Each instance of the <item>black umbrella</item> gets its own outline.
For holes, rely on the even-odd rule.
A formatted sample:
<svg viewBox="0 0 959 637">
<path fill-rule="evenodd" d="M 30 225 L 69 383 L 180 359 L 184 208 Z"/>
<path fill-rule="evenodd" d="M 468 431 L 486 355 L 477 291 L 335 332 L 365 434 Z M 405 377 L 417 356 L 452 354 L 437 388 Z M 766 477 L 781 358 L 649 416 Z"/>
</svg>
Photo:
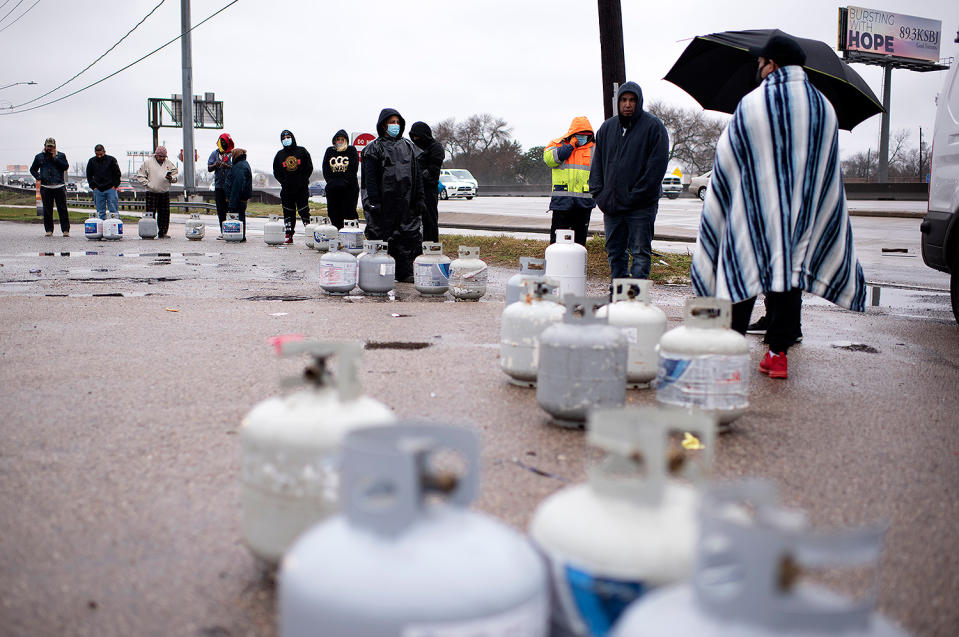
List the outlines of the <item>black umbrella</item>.
<svg viewBox="0 0 959 637">
<path fill-rule="evenodd" d="M 732 113 L 743 96 L 755 88 L 756 56 L 748 52 L 752 48 L 760 48 L 774 35 L 786 36 L 795 40 L 807 55 L 804 67 L 811 82 L 832 104 L 837 114 L 839 128 L 849 130 L 866 119 L 884 110 L 880 102 L 864 80 L 825 43 L 817 40 L 795 37 L 776 29 L 721 32 L 697 37 L 692 41 L 664 78 L 686 91 L 706 109 Z"/>
</svg>

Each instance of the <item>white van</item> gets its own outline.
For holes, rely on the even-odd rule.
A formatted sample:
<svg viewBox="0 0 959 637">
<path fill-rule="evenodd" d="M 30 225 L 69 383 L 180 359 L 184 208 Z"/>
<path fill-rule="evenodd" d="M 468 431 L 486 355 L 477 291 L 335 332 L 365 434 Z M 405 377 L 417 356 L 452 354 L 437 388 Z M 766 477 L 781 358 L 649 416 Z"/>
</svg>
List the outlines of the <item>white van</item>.
<svg viewBox="0 0 959 637">
<path fill-rule="evenodd" d="M 934 130 L 927 214 L 921 224 L 921 253 L 926 266 L 951 274 L 951 298 L 954 315 L 959 323 L 959 62 L 954 62 L 947 75 L 940 94 Z"/>
</svg>

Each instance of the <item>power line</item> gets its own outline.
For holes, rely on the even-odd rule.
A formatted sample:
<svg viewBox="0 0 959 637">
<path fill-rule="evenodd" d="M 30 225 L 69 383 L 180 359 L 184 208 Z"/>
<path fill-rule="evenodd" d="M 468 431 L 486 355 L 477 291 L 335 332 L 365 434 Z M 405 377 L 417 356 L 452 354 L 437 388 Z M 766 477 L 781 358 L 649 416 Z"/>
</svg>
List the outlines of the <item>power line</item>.
<svg viewBox="0 0 959 637">
<path fill-rule="evenodd" d="M 16 10 L 16 8 L 25 0 L 19 0 L 15 6 L 6 14 L 1 19 L 0 17 L 0 22 L 1 22 L 7 18 L 11 13 Z"/>
<path fill-rule="evenodd" d="M 160 0 L 160 2 L 118 41 L 114 44 L 101 55 L 87 66 L 79 72 L 58 86 L 31 100 L 16 105 L 10 108 L 19 108 L 37 101 L 58 90 L 68 84 L 81 75 L 102 59 L 121 43 L 155 12 L 166 0 Z"/>
<path fill-rule="evenodd" d="M 27 14 L 33 8 L 41 1 L 37 0 L 30 7 L 14 20 L 12 22 L 0 29 L 0 33 L 1 33 L 12 26 Z"/>
<path fill-rule="evenodd" d="M 192 27 L 186 32 L 182 33 L 150 52 L 118 70 L 90 84 L 59 98 L 28 108 L 17 111 L 0 112 L 0 115 L 7 115 L 18 114 L 41 108 L 55 103 L 64 100 L 103 82 L 113 77 L 155 54 L 180 39 L 187 33 L 191 32 L 220 13 L 239 1 L 240 0 L 233 0 L 203 20 Z"/>
<path fill-rule="evenodd" d="M 2 7 L 9 3 L 10 0 L 6 0 L 2 3 L 4 4 L 0 4 L 0 9 L 4 8 Z"/>
</svg>

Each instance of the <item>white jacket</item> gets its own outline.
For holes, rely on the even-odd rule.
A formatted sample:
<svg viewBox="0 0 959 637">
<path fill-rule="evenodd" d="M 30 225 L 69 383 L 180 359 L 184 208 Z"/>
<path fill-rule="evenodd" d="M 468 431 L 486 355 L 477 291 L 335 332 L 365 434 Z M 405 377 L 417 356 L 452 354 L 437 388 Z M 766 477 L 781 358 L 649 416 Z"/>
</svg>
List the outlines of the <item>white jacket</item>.
<svg viewBox="0 0 959 637">
<path fill-rule="evenodd" d="M 147 187 L 149 191 L 158 193 L 169 192 L 171 184 L 176 182 L 178 178 L 178 170 L 174 164 L 167 158 L 162 165 L 158 163 L 154 156 L 149 156 L 144 162 L 136 174 L 135 178 L 138 183 Z M 167 172 L 172 172 L 172 182 L 166 179 Z"/>
</svg>

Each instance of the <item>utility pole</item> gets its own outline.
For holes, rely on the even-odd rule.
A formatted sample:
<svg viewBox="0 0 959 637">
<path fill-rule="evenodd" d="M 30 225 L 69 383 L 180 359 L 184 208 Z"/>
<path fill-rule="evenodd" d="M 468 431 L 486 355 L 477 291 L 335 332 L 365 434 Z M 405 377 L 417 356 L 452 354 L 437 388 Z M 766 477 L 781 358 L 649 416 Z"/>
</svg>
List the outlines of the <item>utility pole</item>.
<svg viewBox="0 0 959 637">
<path fill-rule="evenodd" d="M 192 73 L 191 20 L 190 0 L 181 0 L 181 28 L 182 88 L 182 113 L 184 181 L 184 200 L 188 202 L 190 193 L 194 190 L 195 182 L 194 167 L 194 148 L 193 129 L 194 125 L 193 102 Z"/>
<path fill-rule="evenodd" d="M 923 140 L 922 129 L 923 128 L 919 127 L 919 142 L 918 165 L 918 173 L 919 181 L 922 182 L 923 180 Z"/>
<path fill-rule="evenodd" d="M 887 64 L 883 66 L 884 70 L 883 93 L 883 110 L 881 118 L 880 145 L 878 163 L 879 183 L 888 183 L 888 178 L 889 131 L 890 123 L 890 119 L 889 112 L 891 104 L 891 78 L 892 66 Z"/>
<path fill-rule="evenodd" d="M 625 82 L 625 64 L 621 4 L 620 0 L 598 0 L 599 29 L 600 35 L 603 99 L 605 118 L 608 119 L 614 115 L 613 104 L 615 97 L 615 87 Z"/>
</svg>

